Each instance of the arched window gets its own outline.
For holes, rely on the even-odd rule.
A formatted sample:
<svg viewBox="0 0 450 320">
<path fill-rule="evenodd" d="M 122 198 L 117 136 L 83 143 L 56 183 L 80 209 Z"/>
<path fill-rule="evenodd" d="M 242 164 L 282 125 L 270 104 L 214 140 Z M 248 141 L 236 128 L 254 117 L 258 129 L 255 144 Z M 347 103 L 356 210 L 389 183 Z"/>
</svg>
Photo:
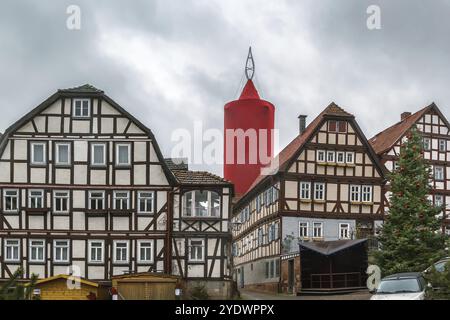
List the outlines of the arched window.
<svg viewBox="0 0 450 320">
<path fill-rule="evenodd" d="M 220 217 L 220 196 L 218 193 L 211 191 L 204 191 L 196 190 L 194 191 L 186 192 L 183 196 L 183 206 L 182 208 L 183 216 L 192 217 Z"/>
</svg>

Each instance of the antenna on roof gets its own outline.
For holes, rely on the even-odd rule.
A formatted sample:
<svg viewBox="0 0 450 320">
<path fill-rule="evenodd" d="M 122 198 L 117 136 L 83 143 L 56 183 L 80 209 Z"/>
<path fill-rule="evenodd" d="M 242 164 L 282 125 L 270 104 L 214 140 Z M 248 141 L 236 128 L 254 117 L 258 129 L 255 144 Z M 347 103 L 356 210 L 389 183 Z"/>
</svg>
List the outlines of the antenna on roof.
<svg viewBox="0 0 450 320">
<path fill-rule="evenodd" d="M 248 80 L 252 80 L 255 72 L 255 65 L 254 60 L 252 54 L 251 46 L 250 45 L 245 68 L 245 73 Z"/>
</svg>

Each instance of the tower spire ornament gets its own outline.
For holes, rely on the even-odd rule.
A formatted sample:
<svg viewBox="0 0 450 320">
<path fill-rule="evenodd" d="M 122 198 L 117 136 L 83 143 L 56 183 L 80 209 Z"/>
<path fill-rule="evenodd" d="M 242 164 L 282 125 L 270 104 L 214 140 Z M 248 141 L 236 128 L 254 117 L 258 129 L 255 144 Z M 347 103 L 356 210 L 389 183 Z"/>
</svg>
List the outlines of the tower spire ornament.
<svg viewBox="0 0 450 320">
<path fill-rule="evenodd" d="M 252 80 L 255 72 L 255 65 L 252 53 L 251 47 L 250 45 L 245 68 L 245 73 L 248 80 Z"/>
</svg>

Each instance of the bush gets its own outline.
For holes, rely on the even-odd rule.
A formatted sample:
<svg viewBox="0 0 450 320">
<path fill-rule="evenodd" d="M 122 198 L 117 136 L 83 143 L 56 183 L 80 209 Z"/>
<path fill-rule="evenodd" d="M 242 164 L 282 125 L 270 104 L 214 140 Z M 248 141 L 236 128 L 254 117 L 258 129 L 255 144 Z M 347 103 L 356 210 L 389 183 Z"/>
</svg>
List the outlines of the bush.
<svg viewBox="0 0 450 320">
<path fill-rule="evenodd" d="M 209 299 L 209 295 L 204 285 L 200 283 L 197 284 L 197 285 L 193 287 L 190 293 L 192 301 L 193 300 L 207 300 Z"/>
<path fill-rule="evenodd" d="M 429 271 L 425 275 L 426 280 L 430 283 L 431 287 L 427 287 L 426 292 L 426 299 L 433 300 L 450 300 L 450 261 L 445 266 L 444 270 L 442 272 L 438 272 L 433 265 Z"/>
</svg>

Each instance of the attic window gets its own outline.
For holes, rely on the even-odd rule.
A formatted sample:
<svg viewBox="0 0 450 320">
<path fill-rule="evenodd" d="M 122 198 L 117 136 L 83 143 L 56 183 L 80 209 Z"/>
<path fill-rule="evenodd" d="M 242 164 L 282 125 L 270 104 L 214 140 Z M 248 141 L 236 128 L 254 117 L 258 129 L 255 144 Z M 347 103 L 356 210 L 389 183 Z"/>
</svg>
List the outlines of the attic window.
<svg viewBox="0 0 450 320">
<path fill-rule="evenodd" d="M 347 130 L 346 121 L 342 121 L 330 120 L 328 126 L 328 130 L 331 132 L 336 132 L 345 133 Z"/>
<path fill-rule="evenodd" d="M 74 99 L 73 104 L 73 113 L 74 117 L 81 118 L 85 118 L 90 116 L 90 100 L 88 99 Z"/>
</svg>

